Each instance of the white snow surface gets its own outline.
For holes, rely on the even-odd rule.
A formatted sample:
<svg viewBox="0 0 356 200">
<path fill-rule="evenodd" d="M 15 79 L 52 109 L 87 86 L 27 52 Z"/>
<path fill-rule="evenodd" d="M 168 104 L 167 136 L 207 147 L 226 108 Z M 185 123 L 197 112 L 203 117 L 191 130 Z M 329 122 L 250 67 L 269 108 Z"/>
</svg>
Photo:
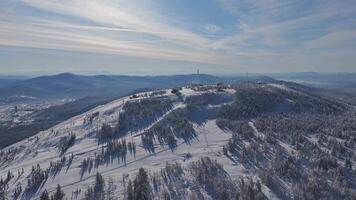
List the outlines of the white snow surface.
<svg viewBox="0 0 356 200">
<path fill-rule="evenodd" d="M 69 168 L 65 166 L 56 176 L 50 177 L 30 199 L 38 199 L 41 192 L 45 189 L 51 194 L 59 183 L 66 194 L 66 198 L 71 199 L 73 190 L 81 189 L 81 198 L 88 186 L 93 184 L 95 177 L 96 171 L 100 172 L 105 179 L 113 178 L 117 186 L 115 193 L 122 200 L 124 188 L 120 182 L 124 173 L 133 178 L 141 166 L 151 171 L 156 171 L 166 166 L 166 163 L 180 162 L 184 165 L 203 156 L 207 156 L 218 161 L 230 175 L 234 180 L 240 176 L 251 175 L 241 164 L 236 164 L 222 154 L 222 146 L 226 144 L 231 137 L 231 133 L 222 131 L 216 124 L 214 120 L 209 120 L 202 124 L 193 124 L 198 136 L 189 145 L 179 140 L 177 148 L 173 151 L 165 146 L 156 145 L 155 154 L 149 154 L 142 146 L 141 137 L 134 137 L 143 133 L 143 130 L 125 136 L 126 141 L 135 141 L 136 145 L 136 156 L 127 155 L 127 164 L 119 163 L 114 159 L 114 162 L 107 165 L 101 165 L 98 169 L 94 168 L 90 173 L 86 173 L 81 178 L 80 167 L 82 160 L 89 157 L 94 157 L 96 153 L 100 153 L 103 145 L 99 145 L 95 134 L 104 122 L 113 125 L 117 122 L 118 116 L 122 109 L 125 102 L 130 101 L 136 101 L 137 99 L 132 100 L 128 97 L 124 97 L 103 105 L 97 107 L 87 112 L 69 119 L 45 131 L 40 132 L 36 135 L 3 149 L 5 151 L 17 149 L 18 150 L 14 158 L 0 166 L 0 174 L 4 179 L 9 169 L 14 175 L 9 184 L 9 198 L 13 196 L 13 191 L 18 183 L 22 183 L 22 191 L 26 190 L 27 178 L 31 171 L 32 166 L 40 165 L 42 169 L 46 169 L 50 165 L 50 161 L 58 161 L 61 157 L 56 146 L 61 138 L 71 133 L 76 135 L 76 139 L 75 144 L 66 151 L 65 156 L 75 155 L 73 161 Z M 181 92 L 182 96 L 185 97 L 205 93 L 195 91 L 184 87 Z M 84 122 L 87 117 L 95 112 L 99 112 L 99 116 L 93 120 L 92 125 L 86 125 Z M 182 102 L 174 103 L 173 109 L 169 111 L 163 116 L 156 120 L 160 120 L 172 110 L 186 106 Z M 163 96 L 173 98 L 176 97 L 168 89 Z M 193 157 L 189 160 L 185 160 L 184 155 L 189 152 Z M 19 177 L 17 172 L 24 167 L 24 174 Z M 235 92 L 230 90 L 226 90 L 227 94 Z M 154 125 L 152 124 L 144 129 L 146 129 Z M 146 98 L 138 94 L 141 98 Z M 249 125 L 253 126 L 252 121 Z"/>
</svg>

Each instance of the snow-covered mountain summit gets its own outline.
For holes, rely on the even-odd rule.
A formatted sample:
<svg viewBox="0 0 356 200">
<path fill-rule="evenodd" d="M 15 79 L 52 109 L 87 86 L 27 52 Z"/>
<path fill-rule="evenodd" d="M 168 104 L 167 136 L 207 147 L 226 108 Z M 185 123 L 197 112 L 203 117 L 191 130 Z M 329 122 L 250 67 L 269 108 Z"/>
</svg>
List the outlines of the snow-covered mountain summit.
<svg viewBox="0 0 356 200">
<path fill-rule="evenodd" d="M 3 149 L 0 154 L 1 196 L 7 199 L 39 199 L 45 196 L 46 191 L 55 198 L 60 190 L 66 199 L 141 199 L 143 194 L 149 199 L 234 199 L 236 196 L 261 199 L 295 198 L 297 189 L 299 194 L 308 193 L 308 188 L 296 185 L 301 181 L 296 176 L 307 179 L 306 175 L 322 167 L 323 163 L 327 163 L 328 169 L 320 172 L 329 177 L 330 170 L 342 170 L 353 175 L 343 181 L 350 194 L 355 195 L 355 170 L 354 142 L 355 136 L 350 133 L 355 130 L 355 115 L 351 107 L 346 104 L 322 98 L 283 84 L 258 82 L 236 86 L 214 85 L 200 85 L 141 93 L 121 98 L 72 118 L 34 136 Z M 332 126 L 326 122 L 315 124 L 321 119 L 342 121 L 344 125 Z M 343 150 L 334 149 L 331 143 L 331 138 L 340 143 Z M 305 150 L 313 150 L 312 154 L 307 159 Z M 333 191 L 336 197 L 345 197 L 337 191 Z M 351 172 L 347 171 L 349 166 L 342 163 L 351 163 Z M 339 135 L 334 132 L 341 129 L 345 131 Z M 277 123 L 284 120 L 284 126 Z M 329 187 L 335 187 L 320 180 Z M 307 170 L 298 169 L 303 165 Z M 335 119 L 327 119 L 334 115 Z"/>
</svg>

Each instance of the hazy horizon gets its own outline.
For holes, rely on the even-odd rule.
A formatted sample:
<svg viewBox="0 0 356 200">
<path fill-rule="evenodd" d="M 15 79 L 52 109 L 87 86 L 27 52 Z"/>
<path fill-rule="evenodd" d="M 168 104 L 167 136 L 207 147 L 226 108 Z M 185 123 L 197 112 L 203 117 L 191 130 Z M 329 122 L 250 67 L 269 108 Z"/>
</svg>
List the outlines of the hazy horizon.
<svg viewBox="0 0 356 200">
<path fill-rule="evenodd" d="M 35 72 L 30 72 L 8 73 L 0 73 L 0 78 L 8 78 L 23 79 L 39 77 L 44 76 L 54 76 L 64 74 L 72 74 L 82 76 L 98 76 L 102 75 L 107 76 L 127 76 L 138 77 L 143 76 L 141 77 L 148 76 L 164 76 L 187 75 L 195 75 L 196 71 L 189 72 L 185 73 L 151 73 L 153 74 L 145 73 L 114 73 L 106 71 L 61 71 L 63 72 L 57 71 L 33 71 Z M 355 76 L 356 72 L 323 72 L 305 71 L 300 72 L 285 72 L 263 73 L 223 73 L 208 73 L 202 72 L 199 74 L 221 77 L 239 77 L 248 75 L 249 76 L 269 76 L 292 75 L 310 74 L 327 75 L 344 75 L 351 74 Z"/>
</svg>

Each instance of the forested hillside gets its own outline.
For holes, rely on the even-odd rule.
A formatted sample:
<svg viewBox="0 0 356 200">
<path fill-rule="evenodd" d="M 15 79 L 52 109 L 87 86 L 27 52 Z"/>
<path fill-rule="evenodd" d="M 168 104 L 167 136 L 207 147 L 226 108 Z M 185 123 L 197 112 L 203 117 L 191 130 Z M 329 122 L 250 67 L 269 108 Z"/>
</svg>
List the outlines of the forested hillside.
<svg viewBox="0 0 356 200">
<path fill-rule="evenodd" d="M 250 81 L 231 85 L 191 85 L 185 87 L 136 93 L 113 101 L 97 107 L 8 147 L 0 151 L 0 194 L 1 198 L 22 199 L 131 199 L 245 199 L 249 200 L 266 199 L 356 199 L 355 143 L 356 139 L 356 112 L 354 106 L 343 102 L 329 99 L 314 93 L 312 88 L 286 82 L 266 81 Z"/>
</svg>

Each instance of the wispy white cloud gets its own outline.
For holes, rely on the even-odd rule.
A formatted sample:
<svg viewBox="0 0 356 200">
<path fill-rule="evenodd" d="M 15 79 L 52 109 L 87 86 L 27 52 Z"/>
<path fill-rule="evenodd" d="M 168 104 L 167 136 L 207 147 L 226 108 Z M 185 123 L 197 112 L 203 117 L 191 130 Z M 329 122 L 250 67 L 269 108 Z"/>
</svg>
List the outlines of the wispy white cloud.
<svg viewBox="0 0 356 200">
<path fill-rule="evenodd" d="M 175 60 L 213 63 L 215 64 L 223 61 L 217 55 L 206 52 L 206 53 L 191 50 L 187 52 L 173 48 L 168 48 L 163 46 L 159 46 L 160 40 L 153 43 L 149 41 L 145 42 L 141 40 L 141 41 L 117 39 L 109 37 L 105 37 L 102 35 L 98 36 L 95 34 L 85 34 L 80 31 L 64 31 L 62 30 L 41 28 L 41 26 L 33 27 L 24 25 L 20 27 L 18 26 L 12 27 L 8 24 L 6 29 L 0 30 L 0 35 L 2 35 L 2 40 L 0 40 L 0 44 L 14 46 L 20 46 L 36 48 L 43 48 L 54 49 L 69 50 L 86 51 L 96 53 L 118 54 L 119 55 L 135 56 L 151 58 L 157 58 Z M 17 33 L 22 33 L 26 31 L 26 35 L 20 35 Z"/>
<path fill-rule="evenodd" d="M 354 47 L 356 44 L 356 30 L 342 30 L 338 31 L 332 32 L 321 37 L 308 41 L 304 43 L 304 47 L 305 47 L 309 49 L 329 49 L 333 50 L 338 49 L 345 49 L 345 50 L 350 47 Z"/>
<path fill-rule="evenodd" d="M 21 0 L 26 4 L 45 11 L 58 14 L 77 17 L 94 22 L 94 25 L 86 25 L 76 24 L 69 22 L 60 22 L 53 20 L 43 20 L 32 16 L 24 21 L 20 20 L 9 23 L 2 23 L 1 27 L 3 27 L 1 45 L 7 45 L 28 46 L 40 48 L 49 48 L 53 49 L 57 48 L 71 50 L 75 49 L 83 51 L 96 51 L 99 53 L 111 53 L 115 54 L 174 60 L 184 60 L 198 62 L 216 63 L 222 61 L 224 56 L 214 53 L 205 52 L 204 48 L 210 41 L 204 37 L 193 33 L 187 30 L 178 28 L 165 23 L 157 19 L 158 17 L 146 12 L 145 7 L 133 6 L 133 2 L 119 1 L 101 1 L 89 1 L 65 0 L 61 1 L 33 0 Z M 4 35 L 5 29 L 9 34 Z"/>
<path fill-rule="evenodd" d="M 34 7 L 56 13 L 64 14 L 70 16 L 74 16 L 93 21 L 101 26 L 117 29 L 124 29 L 149 34 L 174 41 L 180 42 L 180 44 L 189 45 L 202 45 L 210 41 L 202 37 L 187 30 L 175 27 L 170 25 L 163 20 L 165 16 L 161 16 L 152 11 L 146 11 L 152 9 L 148 5 L 150 4 L 139 1 L 128 1 L 118 0 L 120 1 L 104 0 L 81 1 L 79 0 L 64 0 L 60 1 L 52 0 L 21 0 L 24 2 Z"/>
<path fill-rule="evenodd" d="M 240 51 L 252 53 L 256 51 L 262 53 L 257 55 L 282 55 L 287 54 L 290 56 L 300 57 L 305 56 L 305 52 L 312 53 L 310 49 L 319 49 L 326 48 L 330 51 L 340 52 L 340 48 L 350 47 L 351 51 L 355 52 L 356 50 L 354 33 L 356 26 L 354 19 L 356 15 L 356 5 L 348 1 L 323 1 L 319 2 L 315 1 L 313 6 L 303 5 L 302 15 L 295 12 L 297 1 L 282 1 L 278 0 L 258 1 L 250 1 L 246 6 L 242 1 L 226 0 L 219 0 L 227 10 L 235 9 L 234 12 L 239 18 L 238 22 L 236 26 L 237 31 L 232 35 L 213 42 L 210 48 L 223 49 L 229 52 L 238 52 Z M 348 19 L 348 24 L 341 27 L 339 22 L 343 22 Z M 249 9 L 251 13 L 242 12 L 243 9 Z M 319 66 L 325 62 L 320 60 Z M 293 14 L 285 15 L 286 11 Z M 313 53 L 323 53 L 314 51 Z"/>
<path fill-rule="evenodd" d="M 152 0 L 141 1 L 137 0 L 93 0 L 89 1 L 73 0 L 12 0 L 11 5 L 0 8 L 0 45 L 84 52 L 130 56 L 177 61 L 184 61 L 222 65 L 232 69 L 235 65 L 241 69 L 252 69 L 256 71 L 284 64 L 286 66 L 309 66 L 307 61 L 322 68 L 326 57 L 331 51 L 340 58 L 351 61 L 350 53 L 344 55 L 343 51 L 347 45 L 349 52 L 354 53 L 356 49 L 355 25 L 356 5 L 348 0 L 309 1 L 261 0 L 210 0 L 219 2 L 221 6 L 228 14 L 236 24 L 230 24 L 232 31 L 225 33 L 226 24 L 213 21 L 201 24 L 196 21 L 194 13 L 183 23 L 190 26 L 183 26 L 177 25 L 176 20 L 166 15 L 157 4 L 162 3 Z M 200 32 L 190 27 L 201 27 Z M 24 7 L 28 7 L 34 9 L 27 12 Z"/>
</svg>

